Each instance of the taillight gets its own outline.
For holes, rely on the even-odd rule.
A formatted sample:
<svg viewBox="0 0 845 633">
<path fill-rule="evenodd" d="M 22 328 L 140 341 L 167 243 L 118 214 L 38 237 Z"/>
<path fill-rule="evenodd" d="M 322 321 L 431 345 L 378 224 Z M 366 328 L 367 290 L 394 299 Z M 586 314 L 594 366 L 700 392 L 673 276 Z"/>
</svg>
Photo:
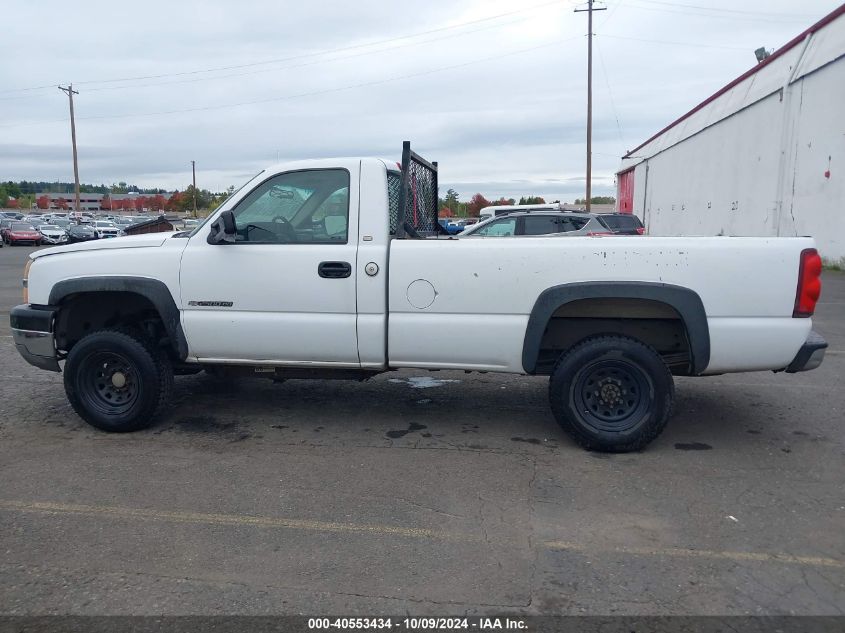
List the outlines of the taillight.
<svg viewBox="0 0 845 633">
<path fill-rule="evenodd" d="M 591 231 L 590 231 L 586 234 L 589 236 L 602 236 L 613 235 L 615 234 L 611 232 Z"/>
<path fill-rule="evenodd" d="M 821 275 L 822 261 L 816 249 L 804 249 L 800 255 L 798 282 L 794 307 L 793 317 L 808 317 L 812 316 L 821 292 Z"/>
<path fill-rule="evenodd" d="M 638 233 L 636 234 L 642 235 L 646 232 L 644 227 L 637 227 L 636 232 Z"/>
</svg>

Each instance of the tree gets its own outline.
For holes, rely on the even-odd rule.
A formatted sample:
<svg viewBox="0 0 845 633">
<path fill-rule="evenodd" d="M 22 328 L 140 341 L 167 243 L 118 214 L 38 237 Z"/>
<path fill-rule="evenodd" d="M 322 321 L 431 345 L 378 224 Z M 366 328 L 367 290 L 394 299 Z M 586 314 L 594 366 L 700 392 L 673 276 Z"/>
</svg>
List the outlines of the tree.
<svg viewBox="0 0 845 633">
<path fill-rule="evenodd" d="M 50 200 L 48 196 L 42 195 L 36 199 L 36 204 L 39 209 L 45 210 L 49 208 L 50 204 Z"/>
<path fill-rule="evenodd" d="M 101 198 L 100 203 L 100 210 L 109 210 L 113 207 L 111 206 L 112 202 L 110 196 L 107 194 Z"/>
<path fill-rule="evenodd" d="M 184 210 L 184 201 L 183 203 L 184 196 L 181 192 L 175 191 L 170 197 L 167 201 L 166 206 L 167 211 L 174 212 L 180 212 Z"/>
<path fill-rule="evenodd" d="M 55 201 L 56 208 L 63 210 L 67 210 L 68 208 L 68 202 L 65 198 L 61 197 Z"/>
<path fill-rule="evenodd" d="M 457 192 L 453 189 L 449 189 L 446 194 L 444 201 L 444 206 L 448 208 L 453 211 L 459 203 L 459 196 Z"/>
<path fill-rule="evenodd" d="M 490 201 L 485 198 L 481 193 L 476 193 L 467 204 L 467 213 L 471 216 L 478 216 L 481 209 L 491 205 Z"/>
<path fill-rule="evenodd" d="M 519 201 L 520 205 L 545 204 L 544 198 L 537 196 L 527 196 L 525 197 L 521 197 Z"/>
<path fill-rule="evenodd" d="M 163 211 L 167 202 L 166 198 L 160 194 L 156 194 L 156 195 L 149 199 L 149 206 L 152 211 L 159 213 Z"/>
<path fill-rule="evenodd" d="M 616 200 L 614 196 L 595 196 L 590 199 L 591 204 L 615 204 Z M 586 204 L 586 199 L 579 199 L 581 198 L 575 200 L 575 204 Z"/>
<path fill-rule="evenodd" d="M 3 184 L 0 184 L 0 191 L 5 190 L 6 195 L 10 198 L 20 198 L 23 192 L 18 184 L 11 181 L 9 181 Z"/>
<path fill-rule="evenodd" d="M 453 212 L 449 207 L 443 206 L 440 210 L 438 216 L 438 217 L 443 218 L 449 218 L 454 217 L 454 213 Z"/>
<path fill-rule="evenodd" d="M 488 206 L 511 206 L 515 204 L 515 199 L 511 198 L 507 199 L 501 196 L 500 199 L 490 202 Z"/>
</svg>

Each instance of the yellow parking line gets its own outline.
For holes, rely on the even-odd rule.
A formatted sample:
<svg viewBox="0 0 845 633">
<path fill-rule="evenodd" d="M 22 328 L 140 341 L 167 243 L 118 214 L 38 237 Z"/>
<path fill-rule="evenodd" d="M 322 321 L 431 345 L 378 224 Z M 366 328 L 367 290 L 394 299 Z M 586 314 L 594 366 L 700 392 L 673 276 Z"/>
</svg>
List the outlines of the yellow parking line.
<svg viewBox="0 0 845 633">
<path fill-rule="evenodd" d="M 420 538 L 447 540 L 465 540 L 460 536 L 440 531 L 421 528 L 358 524 L 297 519 L 241 515 L 158 510 L 109 506 L 38 502 L 27 502 L 0 500 L 0 509 L 59 515 L 63 514 L 165 521 L 172 522 L 217 525 L 250 526 L 329 532 L 344 532 L 392 535 Z"/>
<path fill-rule="evenodd" d="M 626 547 L 611 547 L 599 553 L 615 553 L 634 556 L 657 557 L 664 556 L 690 558 L 718 559 L 742 562 L 754 562 L 777 563 L 840 568 L 845 568 L 845 561 L 829 558 L 819 557 L 797 556 L 779 553 L 767 553 L 732 551 L 704 550 L 681 548 L 652 548 Z M 572 551 L 580 553 L 587 553 L 591 552 L 590 548 L 575 543 L 560 541 L 548 541 L 543 544 L 549 549 Z"/>
<path fill-rule="evenodd" d="M 55 515 L 72 515 L 102 518 L 133 519 L 212 525 L 246 526 L 281 529 L 293 529 L 322 532 L 371 534 L 376 536 L 389 535 L 436 540 L 485 543 L 483 539 L 469 535 L 422 528 L 347 523 L 247 515 L 173 511 L 98 505 L 0 500 L 0 510 L 4 510 Z M 647 557 L 676 557 L 749 562 L 789 564 L 816 567 L 845 568 L 845 561 L 823 557 L 795 556 L 789 554 L 706 550 L 702 549 L 621 547 L 598 548 L 573 542 L 554 540 L 541 543 L 547 549 L 597 555 L 617 554 Z"/>
</svg>

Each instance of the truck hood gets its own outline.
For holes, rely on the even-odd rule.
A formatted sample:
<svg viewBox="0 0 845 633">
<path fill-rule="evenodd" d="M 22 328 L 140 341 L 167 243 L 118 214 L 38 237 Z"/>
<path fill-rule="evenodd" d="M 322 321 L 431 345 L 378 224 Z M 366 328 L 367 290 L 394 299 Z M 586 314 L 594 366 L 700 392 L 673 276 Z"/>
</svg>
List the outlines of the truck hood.
<svg viewBox="0 0 845 633">
<path fill-rule="evenodd" d="M 70 244 L 36 251 L 30 254 L 31 259 L 35 259 L 45 256 L 81 251 L 90 251 L 110 249 L 153 247 L 160 247 L 164 242 L 177 231 L 172 232 L 156 233 L 133 236 L 128 236 L 103 240 L 95 240 Z"/>
</svg>

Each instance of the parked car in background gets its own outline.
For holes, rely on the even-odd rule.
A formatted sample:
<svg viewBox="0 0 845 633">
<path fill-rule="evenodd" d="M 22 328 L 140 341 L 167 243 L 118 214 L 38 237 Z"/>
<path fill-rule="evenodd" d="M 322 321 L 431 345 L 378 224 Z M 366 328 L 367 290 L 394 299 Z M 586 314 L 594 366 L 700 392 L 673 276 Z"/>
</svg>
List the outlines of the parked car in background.
<svg viewBox="0 0 845 633">
<path fill-rule="evenodd" d="M 136 223 L 134 219 L 130 217 L 116 217 L 111 221 L 120 228 L 125 228 L 130 226 Z"/>
<path fill-rule="evenodd" d="M 66 243 L 68 240 L 68 236 L 65 230 L 57 225 L 47 224 L 41 224 L 36 226 L 36 230 L 40 233 L 42 243 L 56 245 Z"/>
<path fill-rule="evenodd" d="M 4 215 L 0 216 L 0 241 L 5 242 L 6 231 L 8 230 L 14 220 Z"/>
<path fill-rule="evenodd" d="M 642 223 L 638 217 L 629 213 L 602 213 L 597 215 L 602 221 L 614 234 L 625 235 L 641 235 L 645 234 L 645 229 Z"/>
<path fill-rule="evenodd" d="M 547 204 L 519 205 L 498 205 L 485 207 L 479 210 L 479 214 L 480 220 L 483 221 L 492 217 L 498 217 L 502 215 L 506 215 L 519 212 L 540 212 L 561 211 L 563 207 L 558 203 L 549 203 Z"/>
<path fill-rule="evenodd" d="M 192 230 L 198 226 L 198 220 L 194 219 L 185 219 L 182 224 L 183 230 Z"/>
<path fill-rule="evenodd" d="M 73 225 L 68 227 L 67 229 L 68 243 L 74 243 L 88 241 L 97 239 L 97 236 L 93 228 L 87 224 L 81 224 L 79 225 Z"/>
<path fill-rule="evenodd" d="M 9 245 L 14 245 L 26 243 L 30 243 L 37 246 L 41 244 L 42 238 L 41 234 L 29 223 L 17 221 L 13 221 L 10 226 L 5 232 L 4 237 L 6 241 Z"/>
<path fill-rule="evenodd" d="M 458 224 L 455 220 L 451 220 L 447 218 L 438 219 L 438 223 L 442 227 L 444 231 L 450 235 L 455 235 L 463 231 L 466 227 L 461 224 Z"/>
<path fill-rule="evenodd" d="M 17 220 L 22 220 L 24 217 L 24 215 L 18 212 L 3 211 L 5 212 L 0 212 L 0 216 L 10 219 Z"/>
<path fill-rule="evenodd" d="M 496 237 L 519 236 L 537 236 L 557 234 L 566 234 L 570 236 L 587 235 L 608 235 L 612 233 L 596 215 L 579 213 L 564 213 L 557 211 L 545 211 L 543 212 L 524 212 L 512 213 L 498 217 L 493 217 L 468 228 L 458 235 L 462 237 Z"/>
<path fill-rule="evenodd" d="M 75 226 L 75 223 L 67 219 L 63 218 L 52 218 L 49 220 L 49 224 L 57 226 L 66 231 L 69 227 Z"/>
<path fill-rule="evenodd" d="M 117 237 L 123 233 L 114 222 L 105 220 L 96 220 L 91 224 L 97 238 L 112 238 Z"/>
</svg>

